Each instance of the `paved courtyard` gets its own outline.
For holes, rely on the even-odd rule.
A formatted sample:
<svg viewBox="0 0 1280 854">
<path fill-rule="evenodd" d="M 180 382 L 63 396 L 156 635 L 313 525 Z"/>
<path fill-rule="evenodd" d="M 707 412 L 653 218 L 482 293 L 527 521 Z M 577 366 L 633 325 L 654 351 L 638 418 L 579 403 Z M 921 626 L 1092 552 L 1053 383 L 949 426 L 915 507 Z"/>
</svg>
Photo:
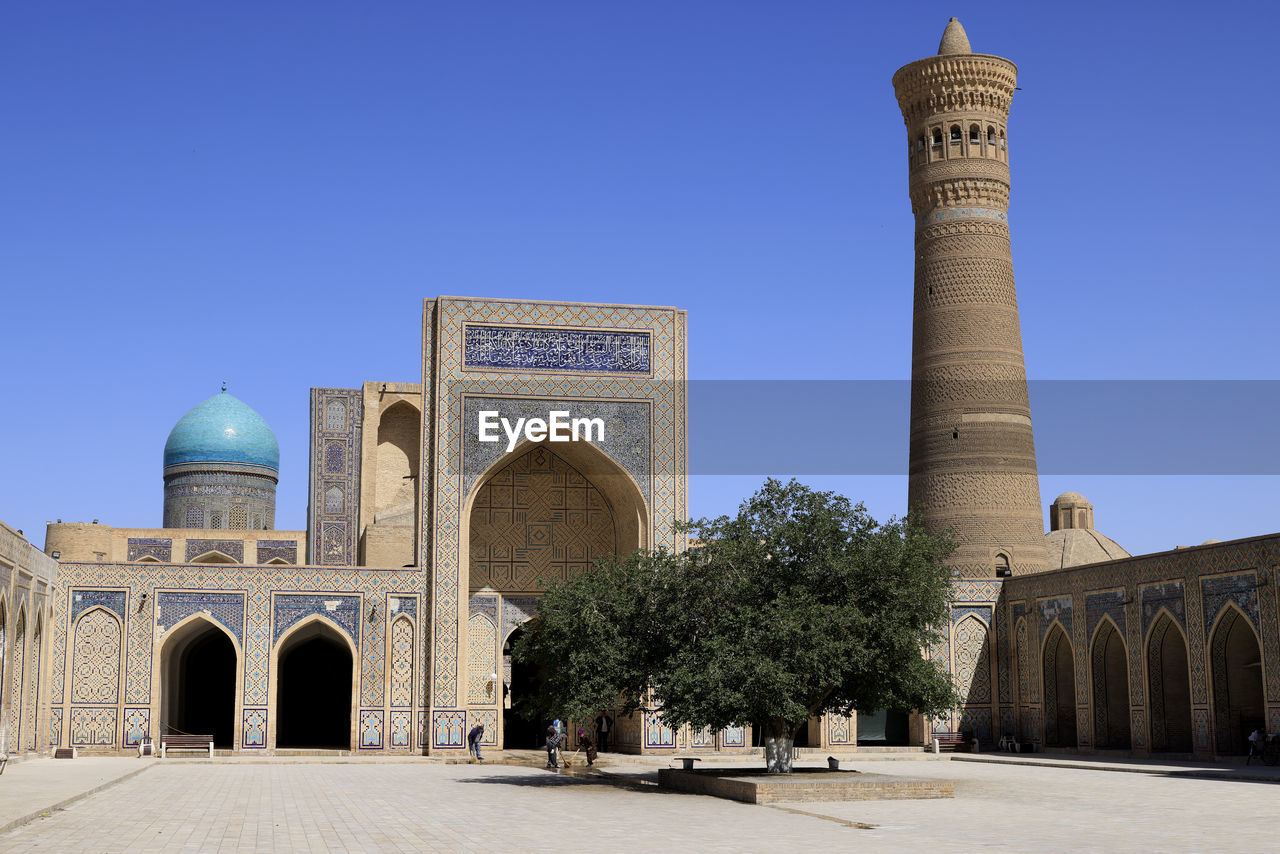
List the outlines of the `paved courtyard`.
<svg viewBox="0 0 1280 854">
<path fill-rule="evenodd" d="M 286 851 L 613 852 L 722 851 L 728 852 L 855 851 L 1260 851 L 1280 848 L 1280 785 L 1274 783 L 1175 778 L 1145 774 L 939 761 L 857 761 L 853 765 L 868 772 L 945 778 L 956 782 L 955 800 L 859 802 L 757 806 L 555 775 L 535 768 L 420 764 L 156 764 L 146 771 L 0 836 L 0 852 Z"/>
</svg>

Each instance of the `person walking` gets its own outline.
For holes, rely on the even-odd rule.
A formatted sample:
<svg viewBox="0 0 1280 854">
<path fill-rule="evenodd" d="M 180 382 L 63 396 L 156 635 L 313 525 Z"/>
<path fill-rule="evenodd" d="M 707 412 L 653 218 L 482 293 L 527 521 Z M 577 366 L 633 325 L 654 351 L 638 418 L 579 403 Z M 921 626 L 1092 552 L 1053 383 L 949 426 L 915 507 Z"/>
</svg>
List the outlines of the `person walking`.
<svg viewBox="0 0 1280 854">
<path fill-rule="evenodd" d="M 612 722 L 606 711 L 602 712 L 596 720 L 596 745 L 599 750 L 606 751 L 609 749 L 609 737 L 612 726 Z"/>
<path fill-rule="evenodd" d="M 580 729 L 578 731 L 578 741 L 581 749 L 585 751 L 588 766 L 592 766 L 597 756 L 597 749 L 593 738 Z"/>
<path fill-rule="evenodd" d="M 546 749 L 548 758 L 546 767 L 559 769 L 558 754 L 562 737 L 553 726 L 547 726 L 546 735 Z"/>
<path fill-rule="evenodd" d="M 481 749 L 481 743 L 484 732 L 484 728 L 483 724 L 478 724 L 470 730 L 467 739 L 469 754 L 473 756 L 476 761 L 482 762 Z"/>
<path fill-rule="evenodd" d="M 1262 761 L 1262 751 L 1264 742 L 1261 728 L 1255 728 L 1248 737 L 1248 754 L 1246 760 L 1246 765 L 1249 765 L 1255 756 Z"/>
</svg>

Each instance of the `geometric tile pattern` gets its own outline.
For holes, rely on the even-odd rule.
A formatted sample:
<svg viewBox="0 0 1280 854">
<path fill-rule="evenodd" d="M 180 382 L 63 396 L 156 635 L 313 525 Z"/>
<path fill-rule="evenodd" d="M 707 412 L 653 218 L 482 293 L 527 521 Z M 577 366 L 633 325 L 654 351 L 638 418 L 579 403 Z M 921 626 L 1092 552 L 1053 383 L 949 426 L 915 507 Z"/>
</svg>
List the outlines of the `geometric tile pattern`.
<svg viewBox="0 0 1280 854">
<path fill-rule="evenodd" d="M 355 643 L 363 660 L 377 665 L 362 669 L 362 684 L 375 699 L 369 706 L 384 704 L 388 690 L 381 667 L 388 652 L 384 647 L 382 618 L 371 627 L 359 610 L 362 595 L 375 602 L 395 601 L 398 613 L 416 613 L 415 591 L 423 589 L 425 574 L 417 569 L 337 569 L 273 565 L 254 567 L 220 564 L 160 564 L 146 562 L 114 564 L 63 564 L 58 571 L 62 594 L 54 600 L 54 658 L 50 668 L 55 707 L 63 702 L 60 691 L 67 668 L 75 668 L 75 639 L 67 639 L 68 615 L 99 604 L 128 619 L 122 639 L 127 646 L 127 693 L 123 702 L 132 708 L 148 707 L 153 702 L 151 673 L 156 624 L 171 627 L 179 613 L 206 611 L 240 641 L 244 663 L 242 747 L 265 748 L 266 707 L 271 691 L 270 655 L 275 642 L 273 616 L 281 632 L 308 613 L 319 613 L 334 621 Z M 413 685 L 422 685 L 427 675 L 421 655 L 412 656 Z M 117 745 L 121 744 L 123 722 L 118 713 L 110 728 Z M 126 608 L 126 601 L 138 601 L 144 592 L 152 608 Z M 72 716 L 69 709 L 59 737 L 67 744 Z M 410 700 L 414 715 L 423 709 L 422 693 Z M 339 601 L 336 612 L 327 611 L 325 602 Z M 85 724 L 84 714 L 75 712 L 76 723 Z M 278 611 L 272 607 L 273 592 L 280 606 Z M 74 678 L 72 688 L 84 690 Z"/>
<path fill-rule="evenodd" d="M 82 615 L 75 623 L 72 674 L 72 703 L 113 704 L 117 702 L 120 687 L 122 627 L 119 620 L 110 612 L 99 607 Z"/>
<path fill-rule="evenodd" d="M 496 684 L 488 678 L 497 668 L 497 628 L 492 616 L 483 612 L 473 611 L 469 621 L 468 692 L 468 702 L 477 705 L 495 705 L 500 695 Z"/>
<path fill-rule="evenodd" d="M 359 643 L 361 609 L 359 596 L 332 594 L 289 594 L 279 593 L 274 596 L 274 624 L 273 645 L 292 626 L 304 618 L 314 614 L 323 616 L 345 630 L 354 643 Z"/>
<path fill-rule="evenodd" d="M 472 726 L 482 725 L 486 728 L 481 739 L 481 744 L 489 746 L 496 746 L 498 733 L 498 711 L 494 709 L 478 709 L 471 711 Z"/>
<path fill-rule="evenodd" d="M 1125 605 L 1125 595 L 1123 590 L 1116 590 L 1089 594 L 1085 597 L 1086 623 L 1086 635 L 1092 638 L 1097 625 L 1104 615 L 1109 616 L 1116 624 L 1123 638 L 1126 626 Z"/>
<path fill-rule="evenodd" d="M 350 566 L 356 563 L 356 538 L 358 533 L 362 422 L 362 398 L 360 389 L 311 388 L 310 495 L 308 529 L 311 535 L 308 562 L 328 566 Z"/>
<path fill-rule="evenodd" d="M 847 716 L 832 712 L 825 714 L 828 743 L 834 746 L 839 745 L 849 745 L 853 743 L 852 734 L 851 719 Z M 725 730 L 726 738 L 729 730 Z"/>
<path fill-rule="evenodd" d="M 393 711 L 389 714 L 389 746 L 394 749 L 412 749 L 412 725 L 411 720 L 413 712 L 407 711 Z"/>
<path fill-rule="evenodd" d="M 69 745 L 75 747 L 109 747 L 116 745 L 116 723 L 117 711 L 116 707 L 98 708 L 76 706 L 71 708 L 69 723 L 70 732 Z"/>
<path fill-rule="evenodd" d="M 991 666 L 987 624 L 975 616 L 971 615 L 959 620 L 953 631 L 954 668 L 953 673 L 961 703 L 991 703 Z"/>
<path fill-rule="evenodd" d="M 72 622 L 84 611 L 92 607 L 99 606 L 107 608 L 115 613 L 122 621 L 126 616 L 126 592 L 122 590 L 77 590 L 72 595 L 72 606 L 69 618 Z"/>
<path fill-rule="evenodd" d="M 1144 635 L 1148 632 L 1153 621 L 1162 607 L 1168 610 L 1184 632 L 1186 631 L 1185 612 L 1185 605 L 1183 591 L 1183 583 L 1178 579 L 1164 583 L 1143 585 L 1141 589 L 1142 619 L 1142 629 Z"/>
<path fill-rule="evenodd" d="M 575 469 L 543 445 L 536 445 L 487 479 L 476 494 L 470 523 L 471 589 L 531 592 L 544 590 L 546 584 L 567 579 L 588 570 L 596 560 L 616 552 L 613 512 L 599 491 Z"/>
<path fill-rule="evenodd" d="M 243 728 L 241 744 L 243 749 L 262 749 L 266 747 L 267 732 L 268 710 L 264 709 L 244 709 L 243 714 Z"/>
<path fill-rule="evenodd" d="M 360 749 L 381 749 L 383 745 L 383 720 L 384 712 L 380 710 L 360 710 Z"/>
<path fill-rule="evenodd" d="M 269 563 L 274 561 L 292 565 L 297 565 L 297 542 L 290 540 L 258 540 L 256 544 L 257 562 L 263 564 Z"/>
<path fill-rule="evenodd" d="M 149 557 L 163 563 L 172 562 L 172 539 L 166 538 L 127 538 L 127 560 L 131 562 L 138 560 L 143 557 Z"/>
<path fill-rule="evenodd" d="M 660 711 L 644 711 L 644 735 L 646 748 L 657 749 L 676 748 L 676 733 L 664 723 Z"/>
<path fill-rule="evenodd" d="M 8 734 L 11 751 L 16 753 L 20 744 L 21 727 L 22 721 L 20 715 L 22 710 L 26 670 L 25 665 L 25 655 L 27 644 L 25 610 L 19 611 L 13 643 L 9 673 L 9 713 Z"/>
<path fill-rule="evenodd" d="M 604 425 L 604 435 L 592 434 L 592 444 L 631 475 L 647 503 L 651 501 L 652 461 L 649 446 L 649 437 L 652 431 L 652 407 L 648 401 L 585 401 L 469 396 L 464 397 L 463 424 L 478 425 L 480 411 L 493 412 L 513 425 L 518 419 L 538 417 L 546 419 L 551 410 L 568 412 L 567 419 L 586 418 L 599 419 Z M 464 432 L 462 453 L 466 463 L 461 489 L 464 494 L 470 495 L 483 474 L 496 464 L 510 459 L 518 451 L 507 453 L 508 441 L 506 434 L 499 430 L 500 442 L 479 442 L 478 428 Z"/>
<path fill-rule="evenodd" d="M 243 645 L 243 629 L 245 609 L 245 593 L 214 592 L 210 591 L 188 592 L 163 591 L 156 594 L 157 604 L 157 627 L 163 631 L 195 613 L 204 613 L 220 623 Z"/>
<path fill-rule="evenodd" d="M 185 561 L 190 562 L 195 558 L 210 552 L 219 552 L 240 564 L 244 559 L 244 542 L 239 540 L 190 539 L 186 541 Z"/>
<path fill-rule="evenodd" d="M 641 491 L 649 496 L 647 544 L 683 548 L 672 523 L 685 516 L 685 412 L 685 314 L 671 309 L 638 307 L 445 298 L 424 302 L 423 386 L 435 399 L 424 401 L 422 482 L 430 497 L 424 495 L 419 548 L 433 572 L 432 706 L 437 710 L 456 710 L 465 690 L 460 669 L 466 650 L 460 647 L 459 629 L 468 626 L 459 603 L 470 580 L 460 577 L 467 543 L 460 542 L 463 509 L 470 497 L 462 486 L 465 473 L 473 470 L 463 451 L 466 436 L 476 431 L 461 418 L 465 397 L 496 397 L 562 401 L 648 401 L 652 407 L 651 426 L 644 445 L 651 462 L 648 488 Z M 491 368 L 463 370 L 464 328 L 475 324 L 527 329 L 590 331 L 601 330 L 649 334 L 649 376 L 579 372 L 567 374 L 521 369 L 496 370 Z M 434 745 L 452 732 L 437 713 L 432 724 Z"/>
<path fill-rule="evenodd" d="M 130 708 L 126 707 L 124 711 L 124 726 L 123 743 L 125 747 L 136 747 L 142 743 L 143 738 L 150 735 L 150 708 Z"/>
<path fill-rule="evenodd" d="M 1228 602 L 1235 603 L 1248 618 L 1256 633 L 1259 628 L 1259 609 L 1257 591 L 1257 576 L 1254 572 L 1234 575 L 1202 578 L 1203 592 L 1204 626 L 1212 627 L 1218 614 Z"/>
<path fill-rule="evenodd" d="M 390 648 L 391 665 L 389 681 L 390 704 L 391 708 L 411 708 L 413 703 L 414 661 L 414 630 L 412 621 L 407 615 L 394 619 L 390 634 Z M 407 729 L 409 725 L 406 717 L 405 725 Z"/>
</svg>

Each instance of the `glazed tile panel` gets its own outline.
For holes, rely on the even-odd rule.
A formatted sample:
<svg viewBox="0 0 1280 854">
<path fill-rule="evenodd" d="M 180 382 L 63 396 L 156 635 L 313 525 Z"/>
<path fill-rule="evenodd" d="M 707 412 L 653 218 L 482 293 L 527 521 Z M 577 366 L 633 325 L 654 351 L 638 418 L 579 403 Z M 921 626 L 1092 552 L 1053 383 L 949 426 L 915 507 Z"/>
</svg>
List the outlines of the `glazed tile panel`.
<svg viewBox="0 0 1280 854">
<path fill-rule="evenodd" d="M 502 399 L 502 407 L 537 407 L 545 413 L 551 403 L 609 405 L 625 426 L 626 443 L 602 451 L 633 476 L 649 504 L 648 542 L 673 548 L 680 547 L 672 522 L 686 514 L 685 315 L 677 310 L 647 307 L 493 301 L 442 297 L 424 304 L 423 385 L 435 398 L 424 407 L 422 484 L 430 486 L 424 493 L 420 554 L 431 555 L 433 599 L 431 678 L 435 716 L 430 726 L 433 747 L 458 747 L 468 687 L 461 666 L 467 652 L 460 643 L 468 624 L 463 604 L 470 578 L 463 578 L 462 514 L 484 465 L 478 455 L 492 452 L 475 443 L 476 426 L 466 416 L 484 399 Z M 649 408 L 648 427 L 644 429 L 640 403 Z"/>
<path fill-rule="evenodd" d="M 247 750 L 267 747 L 271 682 L 270 653 L 289 628 L 312 614 L 323 615 L 351 638 L 359 651 L 361 723 L 360 742 L 365 749 L 403 748 L 402 732 L 423 711 L 421 695 L 411 689 L 425 680 L 424 663 L 417 651 L 410 622 L 419 611 L 417 590 L 422 588 L 423 574 L 414 569 L 335 569 L 312 567 L 129 563 L 121 564 L 63 564 L 59 570 L 60 593 L 54 600 L 50 721 L 58 727 L 49 737 L 63 744 L 87 747 L 129 747 L 153 723 L 153 655 L 169 630 L 195 613 L 221 624 L 238 642 L 244 673 L 239 702 L 243 710 L 239 742 Z M 387 745 L 385 713 L 393 700 L 406 717 L 397 718 L 396 744 Z M 392 650 L 383 638 L 393 620 L 399 620 Z M 398 687 L 393 693 L 386 677 L 389 662 Z"/>
</svg>

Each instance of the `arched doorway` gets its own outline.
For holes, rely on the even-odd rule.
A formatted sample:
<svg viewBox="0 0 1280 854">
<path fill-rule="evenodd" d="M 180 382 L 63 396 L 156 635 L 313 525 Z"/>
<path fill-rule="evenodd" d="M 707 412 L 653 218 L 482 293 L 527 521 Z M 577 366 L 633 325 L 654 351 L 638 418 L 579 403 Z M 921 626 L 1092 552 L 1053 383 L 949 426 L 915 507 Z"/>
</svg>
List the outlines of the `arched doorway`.
<svg viewBox="0 0 1280 854">
<path fill-rule="evenodd" d="M 631 476 L 597 447 L 581 441 L 549 446 L 545 443 L 527 443 L 499 459 L 479 479 L 469 498 L 465 535 L 469 546 L 466 555 L 470 594 L 486 601 L 487 614 L 472 613 L 468 621 L 468 700 L 474 707 L 491 709 L 501 702 L 502 747 L 521 749 L 541 746 L 547 715 L 532 705 L 542 675 L 534 668 L 512 660 L 511 652 L 524 629 L 518 628 L 503 639 L 502 634 L 511 624 L 509 606 L 520 601 L 519 614 L 531 614 L 547 584 L 589 571 L 597 561 L 647 545 L 650 522 L 644 499 Z M 501 698 L 489 691 L 485 677 L 494 672 L 502 674 Z"/>
<path fill-rule="evenodd" d="M 1245 753 L 1247 749 L 1247 737 L 1254 727 L 1262 726 L 1264 721 L 1260 648 L 1255 634 L 1247 618 L 1237 608 L 1229 607 L 1223 614 L 1213 632 L 1210 653 L 1213 693 L 1216 751 L 1220 755 Z"/>
<path fill-rule="evenodd" d="M 226 631 L 207 619 L 197 616 L 173 628 L 166 634 L 161 652 L 161 726 L 164 733 L 212 734 L 216 748 L 233 748 L 236 727 L 236 707 L 238 652 L 233 641 Z"/>
<path fill-rule="evenodd" d="M 1126 750 L 1131 747 L 1127 654 L 1120 633 L 1110 619 L 1103 619 L 1094 637 L 1091 668 L 1093 686 L 1094 746 L 1101 749 Z"/>
<path fill-rule="evenodd" d="M 511 633 L 503 645 L 503 696 L 502 700 L 503 744 L 506 749 L 535 749 L 542 746 L 545 740 L 546 716 L 536 703 L 536 696 L 542 680 L 541 669 L 536 665 L 516 661 L 510 653 L 526 629 L 521 625 Z"/>
<path fill-rule="evenodd" d="M 1151 747 L 1153 752 L 1191 753 L 1192 747 L 1190 684 L 1186 642 L 1176 623 L 1165 611 L 1157 619 L 1149 634 L 1147 652 L 1148 692 L 1150 705 Z"/>
<path fill-rule="evenodd" d="M 353 725 L 352 707 L 354 662 L 350 643 L 341 632 L 322 619 L 314 618 L 291 631 L 281 642 L 277 652 L 276 701 L 277 718 L 275 744 L 277 748 L 351 749 Z"/>
<path fill-rule="evenodd" d="M 1077 744 L 1074 667 L 1073 653 L 1068 637 L 1060 624 L 1055 624 L 1047 637 L 1044 648 L 1044 706 L 1045 746 L 1075 748 Z"/>
</svg>

